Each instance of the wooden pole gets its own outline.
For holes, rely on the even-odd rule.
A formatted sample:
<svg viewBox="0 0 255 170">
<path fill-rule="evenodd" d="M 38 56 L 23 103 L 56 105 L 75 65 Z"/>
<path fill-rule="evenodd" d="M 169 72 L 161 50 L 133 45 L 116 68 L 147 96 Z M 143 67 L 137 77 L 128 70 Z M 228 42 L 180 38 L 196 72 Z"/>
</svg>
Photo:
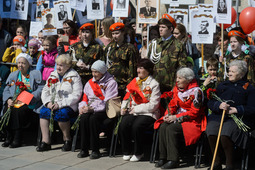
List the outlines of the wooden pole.
<svg viewBox="0 0 255 170">
<path fill-rule="evenodd" d="M 225 113 L 226 110 L 223 110 L 223 112 L 220 124 L 218 135 L 216 144 L 213 157 L 212 163 L 210 169 L 211 170 L 213 170 L 213 168 L 215 161 L 216 156 L 219 143 L 220 137 L 221 132 L 224 119 Z"/>
<path fill-rule="evenodd" d="M 95 19 L 95 38 L 97 38 L 97 19 Z"/>
<path fill-rule="evenodd" d="M 98 31 L 97 30 L 98 34 L 98 36 L 100 36 L 102 35 L 99 35 L 100 33 L 101 20 L 99 20 L 98 25 L 98 29 L 97 27 Z"/>
<path fill-rule="evenodd" d="M 76 10 L 75 8 L 73 14 L 72 19 L 74 20 L 75 15 L 76 11 Z"/>
<path fill-rule="evenodd" d="M 224 29 L 224 24 L 221 24 L 221 53 L 223 58 L 224 56 L 224 33 L 223 35 Z"/>
<path fill-rule="evenodd" d="M 201 57 L 202 67 L 204 70 L 204 44 L 201 44 Z"/>
</svg>

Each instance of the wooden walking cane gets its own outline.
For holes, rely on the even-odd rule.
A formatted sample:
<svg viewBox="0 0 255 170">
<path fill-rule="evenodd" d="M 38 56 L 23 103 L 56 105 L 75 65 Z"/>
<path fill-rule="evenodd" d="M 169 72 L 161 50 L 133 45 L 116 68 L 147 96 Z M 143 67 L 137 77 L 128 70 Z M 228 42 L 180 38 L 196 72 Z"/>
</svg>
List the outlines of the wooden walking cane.
<svg viewBox="0 0 255 170">
<path fill-rule="evenodd" d="M 221 132 L 224 119 L 225 113 L 226 110 L 223 110 L 222 116 L 219 129 L 217 140 L 215 148 L 212 162 L 210 170 L 213 170 L 213 168 L 215 161 L 216 156 L 219 143 L 220 137 Z"/>
</svg>

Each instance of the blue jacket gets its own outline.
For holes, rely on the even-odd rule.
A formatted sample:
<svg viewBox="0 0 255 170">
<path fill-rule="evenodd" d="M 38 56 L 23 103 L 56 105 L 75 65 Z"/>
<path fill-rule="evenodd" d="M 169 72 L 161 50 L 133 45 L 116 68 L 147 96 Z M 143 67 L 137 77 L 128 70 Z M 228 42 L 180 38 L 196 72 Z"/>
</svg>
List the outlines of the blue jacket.
<svg viewBox="0 0 255 170">
<path fill-rule="evenodd" d="M 238 113 L 236 114 L 238 118 L 239 117 L 243 116 L 243 120 L 245 124 L 246 123 L 251 126 L 251 125 L 254 126 L 255 124 L 254 120 L 255 116 L 255 88 L 251 85 L 246 83 L 248 81 L 240 80 L 234 83 L 227 81 L 220 83 L 216 89 L 216 93 L 218 97 L 219 97 L 224 101 L 231 100 L 234 102 L 228 102 L 229 105 L 236 108 Z M 213 114 L 222 114 L 223 110 L 219 109 L 221 102 L 214 99 L 208 101 L 207 106 L 208 104 L 208 108 L 212 110 Z"/>
<path fill-rule="evenodd" d="M 42 83 L 42 76 L 40 71 L 38 70 L 33 70 L 29 72 L 30 78 L 30 85 L 32 92 L 32 93 L 34 96 L 30 104 L 32 105 L 36 104 L 36 106 L 34 110 L 36 113 L 40 113 L 40 109 L 42 105 L 41 98 L 41 93 L 44 86 Z M 6 82 L 7 85 L 4 90 L 3 95 L 3 100 L 4 104 L 6 103 L 8 99 L 13 97 L 15 92 L 15 83 L 14 85 L 10 85 L 12 84 L 18 80 L 19 69 L 18 71 L 12 72 L 9 76 Z"/>
</svg>

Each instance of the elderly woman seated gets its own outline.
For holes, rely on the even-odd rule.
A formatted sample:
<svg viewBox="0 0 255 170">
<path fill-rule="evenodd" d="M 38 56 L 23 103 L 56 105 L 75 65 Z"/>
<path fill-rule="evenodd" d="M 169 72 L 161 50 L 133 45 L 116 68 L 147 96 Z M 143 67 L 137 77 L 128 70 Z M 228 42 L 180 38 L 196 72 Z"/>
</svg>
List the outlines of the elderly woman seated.
<svg viewBox="0 0 255 170">
<path fill-rule="evenodd" d="M 64 144 L 61 151 L 70 151 L 71 149 L 70 123 L 70 119 L 77 116 L 78 104 L 82 94 L 82 86 L 81 79 L 77 72 L 71 68 L 72 58 L 68 54 L 64 54 L 59 56 L 56 60 L 57 65 L 57 69 L 51 73 L 43 89 L 41 98 L 44 106 L 40 111 L 40 125 L 42 133 L 42 140 L 41 145 L 36 148 L 38 152 L 42 151 L 46 151 L 51 149 L 51 143 L 50 138 L 49 127 L 51 115 L 51 111 L 53 111 L 53 119 L 58 122 L 58 124 L 63 134 Z"/>
<path fill-rule="evenodd" d="M 144 133 L 147 130 L 153 130 L 153 124 L 160 116 L 158 108 L 160 102 L 160 98 L 161 94 L 160 92 L 159 83 L 152 77 L 154 64 L 148 59 L 141 59 L 138 64 L 137 71 L 138 77 L 134 78 L 127 86 L 127 92 L 122 103 L 121 109 L 122 107 L 121 113 L 123 116 L 122 120 L 119 126 L 119 133 L 121 141 L 123 156 L 123 160 L 127 161 L 129 160 L 133 162 L 140 160 L 143 156 Z M 132 141 L 134 138 L 134 147 L 132 145 Z M 129 156 L 133 153 L 133 157 Z M 134 150 L 130 149 L 134 148 Z"/>
<path fill-rule="evenodd" d="M 111 74 L 107 72 L 107 68 L 104 62 L 100 60 L 98 60 L 92 64 L 91 69 L 93 78 L 89 80 L 86 84 L 84 88 L 84 93 L 83 100 L 79 104 L 79 113 L 81 116 L 80 124 L 81 136 L 81 151 L 76 157 L 81 158 L 89 156 L 88 150 L 91 146 L 92 152 L 90 156 L 90 159 L 96 159 L 100 157 L 99 146 L 99 140 L 100 126 L 102 125 L 103 121 L 107 119 L 106 110 L 105 106 L 107 101 L 112 98 L 117 97 L 118 93 L 118 87 L 117 83 L 114 78 Z"/>
<path fill-rule="evenodd" d="M 255 107 L 254 103 L 255 99 L 255 88 L 246 80 L 244 78 L 247 72 L 247 62 L 240 60 L 233 60 L 229 65 L 229 70 L 228 74 L 229 80 L 219 84 L 216 90 L 216 95 L 225 102 L 223 102 L 213 99 L 208 101 L 208 107 L 213 111 L 212 115 L 208 116 L 208 121 L 206 133 L 207 133 L 210 146 L 212 152 L 214 152 L 221 119 L 223 110 L 226 110 L 226 115 L 223 123 L 220 140 L 221 147 L 224 151 L 226 159 L 226 170 L 234 170 L 233 154 L 234 146 L 238 146 L 244 149 L 246 145 L 248 138 L 248 132 L 244 131 L 240 128 L 238 126 L 230 116 L 230 115 L 234 114 L 239 118 L 241 117 L 244 123 L 252 129 L 249 130 L 255 129 L 254 115 L 255 117 Z M 217 153 L 213 170 L 222 170 L 222 163 L 219 155 L 220 151 L 217 152 Z"/>
<path fill-rule="evenodd" d="M 7 127 L 6 128 L 7 132 L 7 136 L 6 140 L 2 145 L 2 147 L 6 147 L 15 148 L 21 146 L 22 133 L 22 129 L 28 127 L 30 122 L 31 114 L 33 114 L 33 110 L 39 113 L 38 108 L 42 105 L 41 100 L 41 92 L 44 85 L 41 85 L 42 81 L 41 73 L 36 70 L 31 70 L 30 67 L 32 64 L 32 57 L 25 53 L 20 53 L 16 59 L 18 70 L 10 74 L 6 82 L 7 85 L 4 90 L 3 95 L 3 101 L 5 105 L 3 112 L 5 113 L 9 107 L 11 111 L 10 119 Z M 18 94 L 22 95 L 19 90 L 24 83 L 25 88 L 22 88 L 33 95 L 31 102 L 27 104 L 19 100 L 14 100 L 15 96 Z M 22 83 L 22 85 L 18 85 L 18 83 Z M 19 86 L 19 88 L 16 87 Z"/>
<path fill-rule="evenodd" d="M 196 143 L 200 137 L 201 134 L 204 129 L 202 128 L 204 123 L 206 123 L 204 112 L 202 108 L 202 104 L 203 98 L 202 90 L 199 88 L 195 78 L 194 72 L 189 68 L 182 68 L 177 71 L 176 85 L 173 90 L 173 97 L 168 106 L 169 109 L 165 112 L 165 116 L 164 116 L 155 123 L 154 127 L 157 128 L 159 127 L 159 154 L 160 152 L 159 161 L 154 165 L 157 167 L 161 167 L 161 169 L 171 169 L 179 166 L 179 152 L 178 147 L 180 142 L 184 139 L 186 146 Z"/>
</svg>

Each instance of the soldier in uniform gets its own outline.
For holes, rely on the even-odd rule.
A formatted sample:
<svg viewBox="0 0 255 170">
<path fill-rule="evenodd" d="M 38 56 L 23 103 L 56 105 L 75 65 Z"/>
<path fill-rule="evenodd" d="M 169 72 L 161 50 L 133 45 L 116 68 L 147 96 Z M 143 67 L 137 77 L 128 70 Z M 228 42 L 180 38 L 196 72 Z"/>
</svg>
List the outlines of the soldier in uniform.
<svg viewBox="0 0 255 170">
<path fill-rule="evenodd" d="M 133 44 L 127 43 L 126 36 L 125 25 L 122 23 L 114 23 L 109 28 L 112 33 L 113 41 L 114 42 L 109 43 L 105 49 L 105 52 L 104 59 L 108 68 L 108 72 L 113 75 L 118 84 L 118 90 L 119 96 L 120 96 L 124 97 L 126 86 L 136 75 L 137 53 L 136 49 Z"/>
<path fill-rule="evenodd" d="M 81 41 L 71 45 L 70 50 L 71 55 L 73 58 L 73 67 L 79 74 L 81 76 L 83 85 L 90 79 L 92 78 L 91 68 L 90 68 L 92 64 L 103 56 L 103 50 L 101 46 L 94 40 L 95 35 L 94 30 L 94 25 L 90 23 L 86 23 L 80 27 L 81 32 Z"/>
<path fill-rule="evenodd" d="M 161 93 L 168 91 L 171 91 L 175 84 L 175 78 L 176 72 L 179 67 L 187 65 L 186 64 L 187 56 L 185 48 L 183 44 L 177 39 L 172 35 L 173 31 L 176 26 L 176 22 L 175 21 L 171 16 L 167 14 L 163 14 L 162 18 L 158 21 L 160 36 L 162 37 L 152 40 L 148 53 L 148 58 L 155 64 L 154 73 L 154 78 L 160 83 L 160 87 Z"/>
</svg>

